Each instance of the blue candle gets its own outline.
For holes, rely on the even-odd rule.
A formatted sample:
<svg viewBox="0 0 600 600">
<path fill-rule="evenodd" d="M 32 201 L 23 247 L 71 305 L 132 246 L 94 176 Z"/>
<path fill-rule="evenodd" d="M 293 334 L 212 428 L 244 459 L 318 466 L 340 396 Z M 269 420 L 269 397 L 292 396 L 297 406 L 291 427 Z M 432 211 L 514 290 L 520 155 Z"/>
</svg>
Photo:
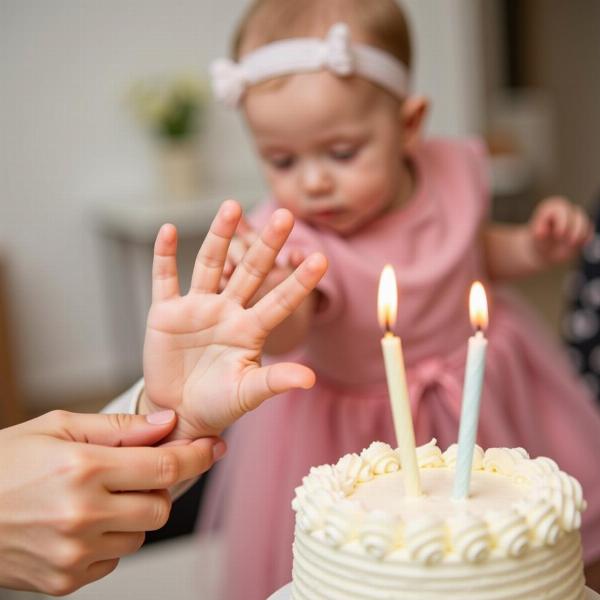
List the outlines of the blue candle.
<svg viewBox="0 0 600 600">
<path fill-rule="evenodd" d="M 484 289 L 480 282 L 476 282 L 471 286 L 470 305 L 471 321 L 477 332 L 469 338 L 463 393 L 458 445 L 458 450 L 453 492 L 454 499 L 463 499 L 469 496 L 473 456 L 479 418 L 481 396 L 484 376 L 486 352 L 488 343 L 483 333 L 483 329 L 487 326 L 488 313 L 487 308 L 487 302 Z"/>
</svg>

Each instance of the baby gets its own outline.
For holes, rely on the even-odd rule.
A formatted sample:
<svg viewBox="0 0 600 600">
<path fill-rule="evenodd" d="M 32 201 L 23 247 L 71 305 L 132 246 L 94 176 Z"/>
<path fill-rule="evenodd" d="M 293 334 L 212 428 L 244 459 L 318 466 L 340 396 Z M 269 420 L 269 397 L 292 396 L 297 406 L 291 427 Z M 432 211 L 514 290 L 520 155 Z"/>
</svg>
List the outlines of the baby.
<svg viewBox="0 0 600 600">
<path fill-rule="evenodd" d="M 232 61 L 220 61 L 214 66 L 215 90 L 223 101 L 242 110 L 272 194 L 253 216 L 253 226 L 260 227 L 279 206 L 289 209 L 299 221 L 287 245 L 286 261 L 276 266 L 252 301 L 262 303 L 265 295 L 309 252 L 319 250 L 329 258 L 330 270 L 296 312 L 269 335 L 266 348 L 272 355 L 292 352 L 316 372 L 317 384 L 309 391 L 292 390 L 242 420 L 232 432 L 229 455 L 212 484 L 204 525 L 219 517 L 226 530 L 227 599 L 261 600 L 290 579 L 293 517 L 290 505 L 294 489 L 312 465 L 335 462 L 341 454 L 359 451 L 376 439 L 395 444 L 376 315 L 377 282 L 384 263 L 395 266 L 400 294 L 397 333 L 402 336 L 417 444 L 436 437 L 442 448 L 457 441 L 467 337 L 472 333 L 465 302 L 473 279 L 485 282 L 491 306 L 488 356 L 478 441 L 483 446 L 524 446 L 533 455 L 550 455 L 582 482 L 589 507 L 582 524 L 587 565 L 600 560 L 600 483 L 592 457 L 600 456 L 600 417 L 583 385 L 575 378 L 562 352 L 529 310 L 499 286 L 502 281 L 533 273 L 573 257 L 589 236 L 590 226 L 584 212 L 561 197 L 543 200 L 527 225 L 505 226 L 488 223 L 489 195 L 484 147 L 478 140 L 421 139 L 429 101 L 409 89 L 411 57 L 408 29 L 400 7 L 392 0 L 256 0 L 243 19 L 235 39 Z M 229 257 L 232 265 L 238 263 L 248 241 L 254 239 L 252 226 L 245 224 Z"/>
</svg>

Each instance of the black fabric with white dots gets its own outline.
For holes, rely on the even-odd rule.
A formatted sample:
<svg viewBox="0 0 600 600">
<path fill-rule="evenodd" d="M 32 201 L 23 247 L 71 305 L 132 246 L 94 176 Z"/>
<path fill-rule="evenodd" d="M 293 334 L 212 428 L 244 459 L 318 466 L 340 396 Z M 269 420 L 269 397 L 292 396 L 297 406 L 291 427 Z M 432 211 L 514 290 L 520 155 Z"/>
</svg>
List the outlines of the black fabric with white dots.
<svg viewBox="0 0 600 600">
<path fill-rule="evenodd" d="M 569 309 L 563 320 L 563 334 L 569 348 L 569 352 L 576 369 L 580 372 L 600 403 L 600 211 L 595 219 L 595 233 L 593 239 L 583 248 L 582 257 L 578 270 L 571 273 L 567 281 L 567 294 L 569 298 Z"/>
</svg>

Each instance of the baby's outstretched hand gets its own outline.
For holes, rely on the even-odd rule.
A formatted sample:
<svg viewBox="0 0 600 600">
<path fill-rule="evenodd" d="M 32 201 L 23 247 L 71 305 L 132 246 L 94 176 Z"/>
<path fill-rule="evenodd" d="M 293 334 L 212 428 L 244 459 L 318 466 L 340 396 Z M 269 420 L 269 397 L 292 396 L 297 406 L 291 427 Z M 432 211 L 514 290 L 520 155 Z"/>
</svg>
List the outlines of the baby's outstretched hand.
<svg viewBox="0 0 600 600">
<path fill-rule="evenodd" d="M 179 419 L 174 438 L 190 439 L 219 433 L 245 413 L 255 408 L 268 398 L 293 388 L 310 388 L 314 383 L 314 373 L 307 367 L 294 363 L 282 363 L 260 367 L 261 350 L 269 333 L 295 310 L 314 288 L 326 270 L 326 258 L 320 254 L 311 254 L 284 280 L 251 307 L 247 307 L 271 270 L 278 254 L 293 226 L 293 216 L 285 209 L 275 211 L 267 225 L 252 243 L 220 294 L 219 287 L 229 246 L 241 216 L 241 206 L 228 200 L 221 207 L 197 256 L 189 293 L 180 295 L 176 259 L 177 235 L 173 225 L 163 225 L 156 239 L 152 280 L 152 304 L 148 316 L 144 352 L 145 389 L 141 410 L 147 412 L 171 408 L 177 411 Z"/>
<path fill-rule="evenodd" d="M 570 260 L 588 240 L 592 231 L 590 220 L 582 209 L 561 197 L 552 197 L 543 201 L 538 207 L 530 220 L 529 227 L 535 250 L 540 260 L 546 265 L 556 264 Z"/>
</svg>

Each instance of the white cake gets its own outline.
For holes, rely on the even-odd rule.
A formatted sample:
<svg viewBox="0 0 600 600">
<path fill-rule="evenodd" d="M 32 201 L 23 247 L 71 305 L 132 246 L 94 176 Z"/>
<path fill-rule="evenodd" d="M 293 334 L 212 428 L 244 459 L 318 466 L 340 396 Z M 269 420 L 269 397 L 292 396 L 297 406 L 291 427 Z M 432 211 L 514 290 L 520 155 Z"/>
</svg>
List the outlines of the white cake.
<svg viewBox="0 0 600 600">
<path fill-rule="evenodd" d="M 474 456 L 470 498 L 458 502 L 451 498 L 456 452 L 455 444 L 443 453 L 433 441 L 417 450 L 423 493 L 419 498 L 405 497 L 399 454 L 386 444 L 376 441 L 359 455 L 347 454 L 336 464 L 313 468 L 297 490 L 292 506 L 296 513 L 292 594 L 294 600 L 368 600 L 373 599 L 426 600 L 581 600 L 585 597 L 580 535 L 581 513 L 585 507 L 580 484 L 548 458 L 531 459 L 523 449 L 492 448 L 484 452 L 477 446 Z"/>
</svg>

